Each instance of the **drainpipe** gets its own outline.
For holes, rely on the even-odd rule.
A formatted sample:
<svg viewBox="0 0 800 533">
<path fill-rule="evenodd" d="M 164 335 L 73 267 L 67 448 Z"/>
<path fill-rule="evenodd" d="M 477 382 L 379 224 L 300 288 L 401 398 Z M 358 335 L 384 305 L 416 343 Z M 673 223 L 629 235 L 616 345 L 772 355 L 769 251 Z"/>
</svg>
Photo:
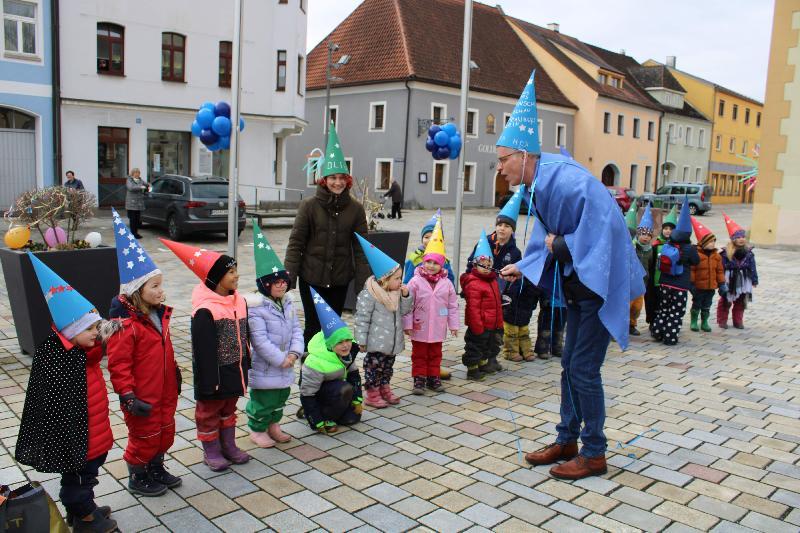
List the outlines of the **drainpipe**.
<svg viewBox="0 0 800 533">
<path fill-rule="evenodd" d="M 411 89 L 410 89 L 408 80 L 406 80 L 405 85 L 407 92 L 407 96 L 405 130 L 404 128 L 405 133 L 403 163 L 402 186 L 403 197 L 406 192 L 406 179 L 408 162 L 407 162 L 409 130 L 410 110 Z"/>
<path fill-rule="evenodd" d="M 653 192 L 658 189 L 659 177 L 661 174 L 661 134 L 657 132 L 657 164 L 655 169 L 655 173 L 653 185 Z M 660 127 L 664 122 L 665 112 L 661 111 L 659 122 L 659 130 L 660 132 Z"/>
<path fill-rule="evenodd" d="M 59 0 L 51 0 L 51 73 L 52 95 L 51 99 L 52 105 L 53 152 L 53 157 L 54 183 L 59 184 L 63 182 L 62 169 L 61 136 L 60 103 L 60 43 L 59 20 Z"/>
</svg>

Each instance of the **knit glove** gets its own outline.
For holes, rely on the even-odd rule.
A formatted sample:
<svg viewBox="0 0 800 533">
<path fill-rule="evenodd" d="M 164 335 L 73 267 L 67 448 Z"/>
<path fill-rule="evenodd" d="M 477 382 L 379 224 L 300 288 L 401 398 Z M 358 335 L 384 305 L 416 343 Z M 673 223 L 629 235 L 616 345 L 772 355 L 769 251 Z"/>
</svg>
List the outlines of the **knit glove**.
<svg viewBox="0 0 800 533">
<path fill-rule="evenodd" d="M 718 293 L 720 297 L 724 297 L 726 296 L 728 292 L 728 288 L 727 283 L 723 283 L 719 286 L 718 291 Z"/>
<path fill-rule="evenodd" d="M 149 417 L 152 407 L 151 405 L 136 398 L 135 394 L 131 392 L 125 395 L 121 395 L 119 399 L 122 410 L 135 416 L 144 417 Z"/>
</svg>

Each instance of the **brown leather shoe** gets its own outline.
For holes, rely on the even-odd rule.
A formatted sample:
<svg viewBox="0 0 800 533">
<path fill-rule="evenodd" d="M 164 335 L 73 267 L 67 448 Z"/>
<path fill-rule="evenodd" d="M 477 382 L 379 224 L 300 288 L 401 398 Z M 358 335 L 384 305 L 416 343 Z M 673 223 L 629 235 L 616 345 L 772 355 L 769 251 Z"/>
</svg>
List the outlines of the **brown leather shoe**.
<svg viewBox="0 0 800 533">
<path fill-rule="evenodd" d="M 524 458 L 528 463 L 535 466 L 555 463 L 560 460 L 569 460 L 578 455 L 578 450 L 577 441 L 564 444 L 554 443 L 549 445 L 534 452 L 527 453 Z"/>
<path fill-rule="evenodd" d="M 607 466 L 605 456 L 600 456 L 589 458 L 580 455 L 569 461 L 551 468 L 550 473 L 554 477 L 562 479 L 575 480 L 607 473 Z"/>
</svg>

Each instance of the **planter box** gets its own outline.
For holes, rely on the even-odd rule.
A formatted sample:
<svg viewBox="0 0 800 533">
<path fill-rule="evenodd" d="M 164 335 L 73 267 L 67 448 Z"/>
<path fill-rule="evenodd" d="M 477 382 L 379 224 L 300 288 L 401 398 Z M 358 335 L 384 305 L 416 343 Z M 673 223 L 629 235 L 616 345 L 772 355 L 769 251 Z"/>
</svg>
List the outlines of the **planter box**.
<svg viewBox="0 0 800 533">
<path fill-rule="evenodd" d="M 48 308 L 30 260 L 26 253 L 0 247 L 0 258 L 10 305 L 20 347 L 26 353 L 33 354 L 36 346 L 50 334 L 52 324 Z M 95 248 L 65 251 L 34 252 L 37 257 L 97 307 L 98 312 L 104 317 L 108 317 L 109 306 L 113 297 L 119 293 L 119 279 L 115 247 L 102 246 Z"/>
<path fill-rule="evenodd" d="M 401 268 L 405 262 L 407 251 L 409 236 L 409 231 L 378 231 L 367 234 L 367 240 L 400 264 Z M 347 296 L 344 307 L 346 310 L 355 311 L 356 297 L 352 281 L 349 287 Z"/>
</svg>

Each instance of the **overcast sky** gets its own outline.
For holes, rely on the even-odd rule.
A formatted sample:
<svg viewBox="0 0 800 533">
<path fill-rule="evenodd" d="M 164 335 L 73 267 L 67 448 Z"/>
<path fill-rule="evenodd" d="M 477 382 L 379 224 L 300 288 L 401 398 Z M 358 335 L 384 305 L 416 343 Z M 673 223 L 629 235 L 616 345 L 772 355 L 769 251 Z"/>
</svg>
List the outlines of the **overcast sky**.
<svg viewBox="0 0 800 533">
<path fill-rule="evenodd" d="M 768 0 L 585 0 L 501 0 L 501 4 L 506 14 L 543 26 L 551 22 L 558 22 L 562 33 L 576 37 L 585 42 L 618 52 L 623 49 L 641 63 L 650 58 L 664 62 L 667 55 L 676 55 L 678 68 L 759 100 L 764 100 L 774 1 Z M 363 0 L 309 0 L 308 21 L 308 47 L 309 51 L 350 14 Z M 486 1 L 491 6 L 498 2 Z"/>
</svg>

